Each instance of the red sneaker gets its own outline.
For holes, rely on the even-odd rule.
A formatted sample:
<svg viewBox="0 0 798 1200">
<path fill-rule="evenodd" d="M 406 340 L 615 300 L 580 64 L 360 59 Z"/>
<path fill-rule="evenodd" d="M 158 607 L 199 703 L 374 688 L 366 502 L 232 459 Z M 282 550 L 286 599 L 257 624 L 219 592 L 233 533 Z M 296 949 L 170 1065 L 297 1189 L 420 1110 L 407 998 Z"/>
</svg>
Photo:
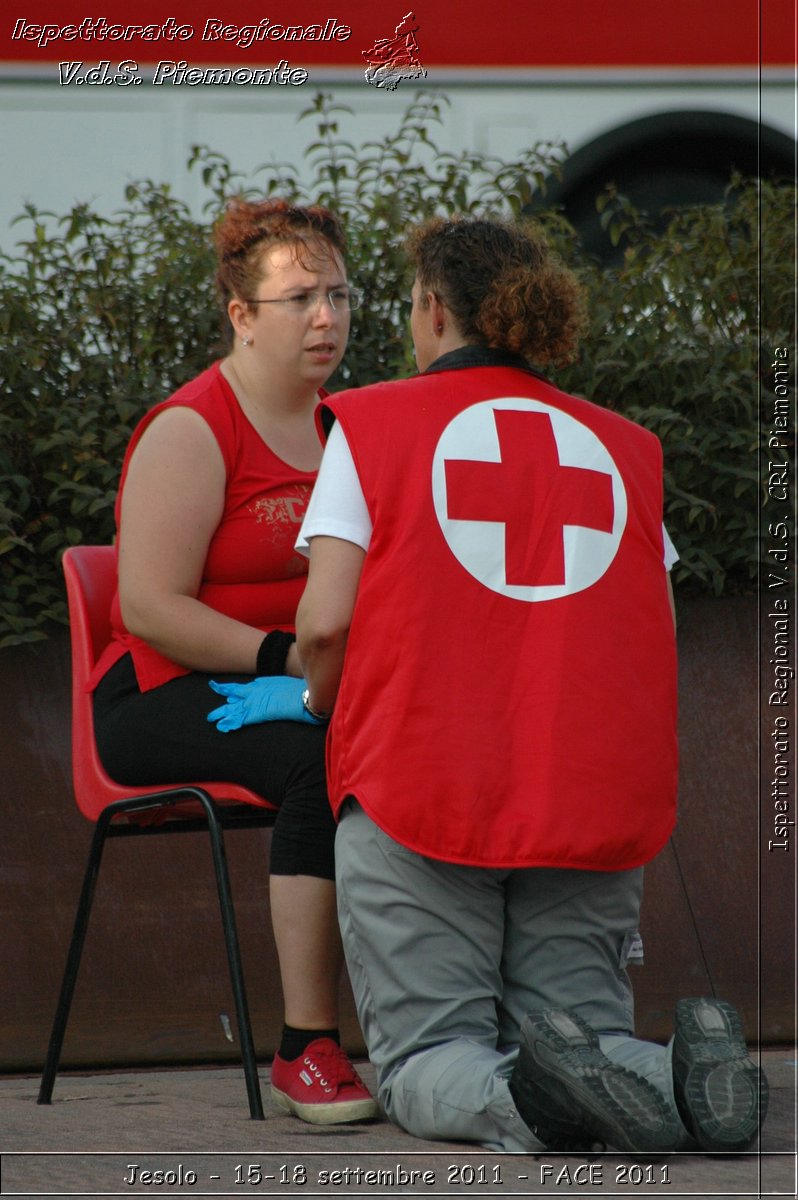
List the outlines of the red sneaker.
<svg viewBox="0 0 798 1200">
<path fill-rule="evenodd" d="M 371 1119 L 379 1115 L 379 1107 L 359 1077 L 346 1054 L 336 1042 L 329 1038 L 319 1038 L 310 1043 L 297 1059 L 289 1062 L 275 1054 L 271 1074 L 271 1096 L 279 1107 L 312 1124 L 341 1123 Z"/>
</svg>

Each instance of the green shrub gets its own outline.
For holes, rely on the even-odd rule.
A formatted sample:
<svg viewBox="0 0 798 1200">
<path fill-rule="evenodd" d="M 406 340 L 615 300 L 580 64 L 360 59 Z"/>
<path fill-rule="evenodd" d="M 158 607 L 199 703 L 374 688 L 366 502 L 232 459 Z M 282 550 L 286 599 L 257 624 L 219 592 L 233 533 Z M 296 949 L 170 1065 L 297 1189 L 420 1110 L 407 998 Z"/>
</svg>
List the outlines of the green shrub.
<svg viewBox="0 0 798 1200">
<path fill-rule="evenodd" d="M 136 420 L 151 403 L 207 365 L 219 323 L 208 302 L 208 278 L 213 265 L 205 229 L 191 221 L 185 208 L 164 189 L 145 183 L 127 188 L 127 208 L 108 220 L 81 205 L 59 220 L 30 208 L 25 215 L 33 230 L 20 258 L 5 260 L 0 279 L 0 546 L 0 645 L 44 639 L 48 620 L 66 620 L 59 564 L 63 548 L 80 542 L 109 541 L 113 535 L 113 507 L 122 455 Z"/>
<path fill-rule="evenodd" d="M 598 200 L 607 224 L 627 245 L 620 266 L 609 270 L 591 264 L 582 268 L 590 296 L 591 325 L 579 362 L 560 375 L 561 385 L 621 412 L 656 432 L 665 447 L 665 521 L 681 555 L 673 579 L 689 590 L 721 594 L 754 590 L 758 571 L 758 522 L 764 495 L 761 483 L 767 451 L 759 431 L 760 398 L 768 387 L 774 347 L 794 345 L 793 300 L 794 261 L 787 235 L 793 224 L 794 190 L 791 186 L 736 179 L 729 186 L 724 203 L 674 211 L 663 233 L 656 234 L 619 198 L 609 193 Z"/>
<path fill-rule="evenodd" d="M 345 112 L 320 95 L 306 115 L 317 131 L 305 153 L 311 182 L 302 185 L 295 165 L 263 168 L 244 179 L 222 155 L 196 147 L 191 159 L 209 191 L 205 217 L 198 222 L 165 186 L 146 181 L 126 188 L 124 208 L 108 219 L 81 204 L 62 217 L 28 208 L 20 219 L 29 233 L 16 254 L 0 257 L 0 646 L 45 639 L 49 622 L 67 620 L 59 564 L 64 547 L 81 542 L 108 542 L 113 534 L 113 506 L 121 459 L 133 426 L 145 409 L 204 368 L 220 351 L 209 227 L 227 194 L 279 194 L 325 202 L 341 213 L 348 228 L 350 275 L 365 292 L 365 306 L 354 315 L 350 349 L 331 387 L 352 386 L 407 373 L 414 368 L 406 329 L 410 287 L 401 247 L 407 225 L 436 212 L 473 210 L 521 214 L 563 158 L 563 147 L 542 143 L 511 164 L 473 153 L 443 153 L 435 146 L 434 127 L 442 121 L 445 99 L 421 93 L 391 136 L 354 147 L 339 131 Z M 627 247 L 618 268 L 603 268 L 581 257 L 574 232 L 561 215 L 544 209 L 537 214 L 565 258 L 578 268 L 590 293 L 591 326 L 581 360 L 558 377 L 557 383 L 625 413 L 654 429 L 664 441 L 667 473 L 667 520 L 682 557 L 676 576 L 683 584 L 718 592 L 746 590 L 756 577 L 757 473 L 756 428 L 758 352 L 765 370 L 770 344 L 791 344 L 785 322 L 793 268 L 776 231 L 790 201 L 790 189 L 767 188 L 770 235 L 761 239 L 757 185 L 737 183 L 726 205 L 675 214 L 667 233 L 655 237 L 618 197 L 604 197 L 605 219 Z M 758 314 L 757 265 L 771 305 Z"/>
</svg>

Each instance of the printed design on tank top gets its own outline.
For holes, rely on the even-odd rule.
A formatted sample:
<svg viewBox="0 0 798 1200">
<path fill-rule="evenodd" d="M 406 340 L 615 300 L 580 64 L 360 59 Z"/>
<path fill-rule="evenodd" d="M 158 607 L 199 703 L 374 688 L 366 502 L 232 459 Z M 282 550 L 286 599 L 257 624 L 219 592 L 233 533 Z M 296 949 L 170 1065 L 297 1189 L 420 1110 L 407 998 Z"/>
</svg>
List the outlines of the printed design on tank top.
<svg viewBox="0 0 798 1200">
<path fill-rule="evenodd" d="M 285 553 L 287 574 L 307 574 L 308 560 L 293 549 L 307 509 L 312 488 L 310 484 L 296 482 L 287 485 L 263 495 L 250 503 L 248 510 L 254 516 L 262 542 L 271 548 Z"/>
<path fill-rule="evenodd" d="M 617 552 L 627 520 L 627 494 L 619 471 L 607 448 L 590 428 L 556 407 L 526 397 L 503 397 L 474 404 L 457 415 L 442 432 L 433 458 L 432 489 L 436 515 L 448 547 L 465 571 L 489 589 L 519 601 L 536 602 L 562 598 L 593 586 L 608 570 Z"/>
</svg>

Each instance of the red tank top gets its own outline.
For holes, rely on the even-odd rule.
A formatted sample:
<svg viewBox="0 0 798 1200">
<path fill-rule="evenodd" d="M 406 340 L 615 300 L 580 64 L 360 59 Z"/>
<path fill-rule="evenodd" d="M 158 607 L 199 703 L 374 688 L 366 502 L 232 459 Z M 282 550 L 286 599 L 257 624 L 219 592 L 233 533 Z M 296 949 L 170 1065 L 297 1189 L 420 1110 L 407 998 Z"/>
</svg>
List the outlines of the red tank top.
<svg viewBox="0 0 798 1200">
<path fill-rule="evenodd" d="M 308 561 L 293 549 L 317 472 L 303 472 L 283 462 L 268 447 L 242 411 L 217 362 L 145 415 L 134 432 L 124 459 L 116 505 L 116 523 L 119 530 L 122 497 L 131 456 L 151 421 L 168 407 L 187 406 L 201 415 L 210 426 L 223 456 L 227 478 L 224 512 L 210 544 L 198 598 L 215 610 L 267 632 L 275 628 L 292 629 L 296 611 L 305 583 Z M 125 630 L 116 593 L 111 612 L 113 640 L 99 660 L 89 685 L 93 688 L 114 662 L 130 651 L 140 688 L 145 691 L 189 672 Z"/>
<path fill-rule="evenodd" d="M 419 854 L 458 863 L 500 867 L 551 867 L 614 870 L 642 865 L 662 849 L 674 826 L 677 770 L 675 641 L 663 563 L 661 447 L 655 436 L 616 414 L 562 393 L 526 371 L 494 366 L 452 370 L 340 394 L 327 401 L 346 434 L 373 523 L 348 640 L 343 676 L 328 739 L 329 792 L 335 810 L 352 794 L 385 832 Z"/>
</svg>

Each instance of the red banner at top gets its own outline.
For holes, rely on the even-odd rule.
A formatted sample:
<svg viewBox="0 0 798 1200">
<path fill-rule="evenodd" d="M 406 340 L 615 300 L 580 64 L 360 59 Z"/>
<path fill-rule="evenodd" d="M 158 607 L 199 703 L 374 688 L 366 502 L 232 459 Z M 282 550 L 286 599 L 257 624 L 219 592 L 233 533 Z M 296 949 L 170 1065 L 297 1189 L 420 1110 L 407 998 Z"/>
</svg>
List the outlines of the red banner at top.
<svg viewBox="0 0 798 1200">
<path fill-rule="evenodd" d="M 11 0 L 0 19 L 0 61 L 36 65 L 68 60 L 134 59 L 143 64 L 180 58 L 200 63 L 259 65 L 288 59 L 297 67 L 366 68 L 381 51 L 386 56 L 412 16 L 414 44 L 411 57 L 425 68 L 688 68 L 793 65 L 795 43 L 791 0 L 680 0 L 663 5 L 626 0 L 598 9 L 594 0 L 522 0 L 498 5 L 487 0 L 443 0 L 406 7 L 407 0 L 387 9 L 367 0 L 327 0 L 308 4 L 238 0 L 234 3 L 139 0 L 135 7 L 117 0 L 92 0 L 91 8 L 82 0 Z"/>
</svg>

